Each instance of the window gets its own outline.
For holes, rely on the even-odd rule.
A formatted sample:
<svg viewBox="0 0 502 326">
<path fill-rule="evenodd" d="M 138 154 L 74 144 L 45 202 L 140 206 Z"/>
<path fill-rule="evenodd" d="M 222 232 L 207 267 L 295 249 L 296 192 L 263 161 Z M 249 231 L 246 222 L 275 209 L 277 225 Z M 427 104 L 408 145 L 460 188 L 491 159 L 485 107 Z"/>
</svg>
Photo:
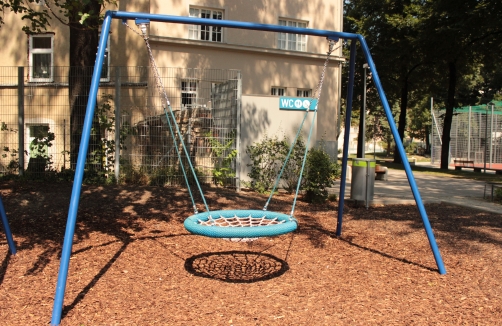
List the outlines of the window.
<svg viewBox="0 0 502 326">
<path fill-rule="evenodd" d="M 53 82 L 53 35 L 43 34 L 37 35 L 29 35 L 29 55 L 30 77 L 31 82 Z"/>
<path fill-rule="evenodd" d="M 46 159 L 49 157 L 48 147 L 46 143 L 44 142 L 44 138 L 47 138 L 49 135 L 49 125 L 30 125 L 28 130 L 29 132 L 29 154 L 30 158 L 35 158 L 42 157 Z"/>
<path fill-rule="evenodd" d="M 311 89 L 297 89 L 297 97 L 311 97 Z"/>
<path fill-rule="evenodd" d="M 285 88 L 279 87 L 272 87 L 271 90 L 271 95 L 280 96 L 284 96 L 285 94 Z"/>
<path fill-rule="evenodd" d="M 222 28 L 220 27 L 197 25 L 189 25 L 189 39 L 202 40 L 216 42 L 222 42 Z M 223 20 L 223 11 L 191 7 L 189 10 L 189 16 L 194 17 L 206 19 L 210 19 Z"/>
<path fill-rule="evenodd" d="M 306 43 L 307 39 L 306 35 L 295 34 L 283 33 L 279 33 L 278 38 L 278 47 L 279 49 L 299 51 L 306 51 Z M 279 19 L 279 25 L 284 26 L 292 27 L 307 28 L 307 22 L 296 21 L 292 20 Z"/>
<path fill-rule="evenodd" d="M 197 81 L 188 80 L 184 80 L 182 81 L 181 82 L 181 100 L 182 108 L 189 108 L 194 106 L 192 105 L 195 105 L 197 97 Z"/>
</svg>

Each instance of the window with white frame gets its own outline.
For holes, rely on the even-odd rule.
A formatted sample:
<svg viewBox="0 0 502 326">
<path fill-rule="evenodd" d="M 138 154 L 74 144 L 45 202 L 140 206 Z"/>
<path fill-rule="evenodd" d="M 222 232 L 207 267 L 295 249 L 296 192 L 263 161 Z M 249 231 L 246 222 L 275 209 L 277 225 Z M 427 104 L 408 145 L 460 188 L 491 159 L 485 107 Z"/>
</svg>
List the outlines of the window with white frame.
<svg viewBox="0 0 502 326">
<path fill-rule="evenodd" d="M 54 46 L 53 44 L 54 34 L 36 34 L 34 35 L 29 35 L 29 58 L 30 80 L 32 82 L 53 82 L 53 60 Z"/>
<path fill-rule="evenodd" d="M 310 89 L 297 89 L 297 97 L 311 97 L 312 90 Z"/>
<path fill-rule="evenodd" d="M 202 40 L 214 42 L 223 42 L 222 36 L 223 32 L 221 27 L 198 25 L 189 25 L 189 39 Z M 189 12 L 189 16 L 197 18 L 223 20 L 223 11 L 219 10 L 210 9 L 204 8 L 190 7 Z"/>
<path fill-rule="evenodd" d="M 197 96 L 197 81 L 191 80 L 182 80 L 181 83 L 181 100 L 182 108 L 189 108 L 196 104 Z"/>
<path fill-rule="evenodd" d="M 285 88 L 281 87 L 272 87 L 271 90 L 271 95 L 280 96 L 284 96 L 285 94 Z"/>
<path fill-rule="evenodd" d="M 298 51 L 306 51 L 307 37 L 306 35 L 296 34 L 282 33 L 278 33 L 278 48 L 280 49 Z M 307 22 L 301 21 L 292 20 L 284 19 L 279 19 L 279 25 L 284 26 L 292 27 L 307 28 Z"/>
</svg>

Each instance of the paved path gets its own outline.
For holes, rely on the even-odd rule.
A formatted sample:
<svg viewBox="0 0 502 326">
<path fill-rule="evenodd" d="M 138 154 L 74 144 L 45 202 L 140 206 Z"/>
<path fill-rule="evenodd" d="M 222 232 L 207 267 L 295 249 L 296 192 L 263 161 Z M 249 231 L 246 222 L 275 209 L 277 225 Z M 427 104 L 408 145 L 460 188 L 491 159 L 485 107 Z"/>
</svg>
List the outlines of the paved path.
<svg viewBox="0 0 502 326">
<path fill-rule="evenodd" d="M 502 214 L 502 205 L 491 202 L 487 199 L 483 199 L 485 185 L 485 181 L 479 181 L 468 179 L 461 179 L 446 177 L 442 177 L 430 174 L 418 172 L 413 172 L 422 199 L 424 203 L 432 203 L 447 202 L 469 207 L 473 207 L 488 211 Z M 399 170 L 389 169 L 388 181 L 379 180 L 375 180 L 374 200 L 369 203 L 375 205 L 382 204 L 386 205 L 391 204 L 416 204 L 404 170 Z M 348 180 L 345 195 L 345 200 L 350 200 L 350 180 Z M 330 192 L 339 194 L 339 181 Z M 489 190 L 487 188 L 487 197 Z"/>
</svg>

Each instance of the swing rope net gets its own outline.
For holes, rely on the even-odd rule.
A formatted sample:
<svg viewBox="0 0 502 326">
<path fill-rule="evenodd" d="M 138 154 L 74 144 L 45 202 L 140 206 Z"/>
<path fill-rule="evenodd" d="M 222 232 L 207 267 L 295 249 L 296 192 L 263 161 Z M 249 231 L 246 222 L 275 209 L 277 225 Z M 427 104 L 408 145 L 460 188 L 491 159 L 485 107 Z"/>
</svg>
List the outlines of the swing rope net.
<svg viewBox="0 0 502 326">
<path fill-rule="evenodd" d="M 230 227 L 260 227 L 280 224 L 285 223 L 285 220 L 280 220 L 277 218 L 268 218 L 265 214 L 261 217 L 253 217 L 250 215 L 243 217 L 237 216 L 235 213 L 233 217 L 225 217 L 220 215 L 219 217 L 215 218 L 211 215 L 209 216 L 207 220 L 199 220 L 199 224 L 202 226 Z M 253 241 L 259 239 L 258 237 L 252 237 L 250 238 L 223 238 L 224 240 L 228 240 L 234 242 L 248 242 Z"/>
</svg>

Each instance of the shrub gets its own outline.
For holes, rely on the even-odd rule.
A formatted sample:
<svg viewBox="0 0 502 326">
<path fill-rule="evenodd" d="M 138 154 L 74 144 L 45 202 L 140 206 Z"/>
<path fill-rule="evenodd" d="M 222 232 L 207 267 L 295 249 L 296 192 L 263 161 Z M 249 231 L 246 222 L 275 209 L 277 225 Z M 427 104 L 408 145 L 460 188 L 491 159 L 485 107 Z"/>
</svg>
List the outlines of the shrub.
<svg viewBox="0 0 502 326">
<path fill-rule="evenodd" d="M 328 192 L 326 188 L 331 187 L 334 183 L 335 179 L 340 176 L 340 168 L 338 164 L 334 162 L 332 162 L 330 157 L 322 147 L 315 147 L 308 152 L 306 165 L 305 188 L 305 197 L 306 201 L 314 203 L 324 203 L 328 198 Z"/>
<path fill-rule="evenodd" d="M 498 201 L 502 202 L 502 189 L 500 188 L 496 188 L 494 192 L 494 197 L 496 201 Z"/>
<path fill-rule="evenodd" d="M 231 180 L 236 176 L 234 168 L 232 166 L 234 161 L 237 156 L 237 149 L 232 149 L 234 142 L 235 133 L 231 133 L 228 137 L 233 138 L 224 143 L 221 142 L 209 132 L 206 135 L 206 136 L 211 146 L 212 158 L 214 165 L 214 169 L 212 173 L 213 177 L 213 182 L 218 186 L 228 186 Z"/>
<path fill-rule="evenodd" d="M 246 165 L 251 167 L 251 172 L 247 175 L 253 180 L 249 183 L 252 189 L 260 193 L 264 193 L 271 189 L 276 179 L 288 151 L 288 147 L 285 140 L 280 141 L 277 137 L 271 138 L 266 137 L 260 142 L 247 147 L 246 152 L 249 156 L 252 162 L 253 163 Z"/>
<path fill-rule="evenodd" d="M 284 183 L 284 187 L 287 192 L 291 194 L 295 192 L 298 185 L 298 180 L 300 176 L 301 169 L 304 156 L 305 152 L 305 145 L 302 138 L 299 138 L 295 144 L 289 159 L 285 167 L 282 175 L 282 179 Z M 300 189 L 302 189 L 305 182 L 305 178 L 300 185 Z M 291 145 L 288 143 L 288 152 Z"/>
</svg>

